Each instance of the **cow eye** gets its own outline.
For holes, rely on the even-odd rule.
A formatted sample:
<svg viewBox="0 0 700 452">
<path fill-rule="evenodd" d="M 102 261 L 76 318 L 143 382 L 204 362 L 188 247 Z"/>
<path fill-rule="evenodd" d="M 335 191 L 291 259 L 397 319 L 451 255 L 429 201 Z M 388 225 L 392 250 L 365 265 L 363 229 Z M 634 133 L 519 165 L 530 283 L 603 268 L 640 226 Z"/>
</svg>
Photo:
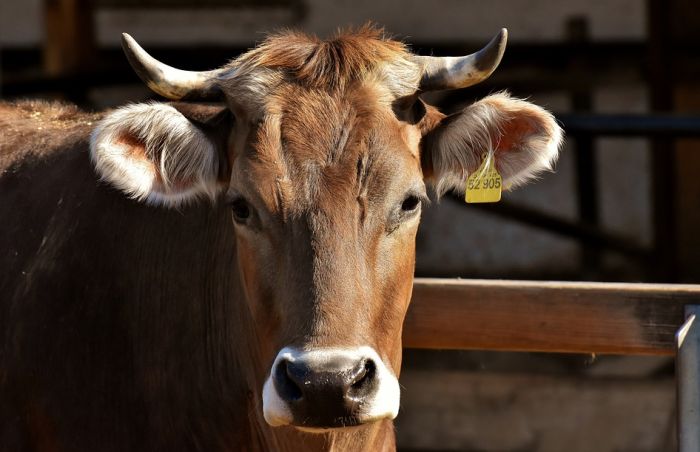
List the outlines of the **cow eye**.
<svg viewBox="0 0 700 452">
<path fill-rule="evenodd" d="M 246 221 L 250 216 L 250 208 L 247 202 L 242 198 L 237 198 L 230 203 L 231 207 L 235 221 L 242 223 Z"/>
<path fill-rule="evenodd" d="M 419 207 L 421 202 L 419 197 L 414 195 L 408 195 L 404 200 L 401 205 L 401 210 L 406 213 L 413 212 Z"/>
<path fill-rule="evenodd" d="M 392 211 L 387 221 L 386 229 L 389 234 L 396 230 L 403 223 L 418 216 L 423 200 L 427 199 L 415 190 L 410 191 L 412 192 L 407 193 L 401 202 Z"/>
</svg>

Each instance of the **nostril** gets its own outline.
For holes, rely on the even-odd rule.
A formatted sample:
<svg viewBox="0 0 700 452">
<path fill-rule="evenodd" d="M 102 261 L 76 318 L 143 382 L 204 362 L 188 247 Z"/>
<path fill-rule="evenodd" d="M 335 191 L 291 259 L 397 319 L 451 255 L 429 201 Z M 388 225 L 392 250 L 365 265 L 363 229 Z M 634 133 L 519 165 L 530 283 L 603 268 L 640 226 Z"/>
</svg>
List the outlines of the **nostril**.
<svg viewBox="0 0 700 452">
<path fill-rule="evenodd" d="M 288 361 L 284 360 L 279 362 L 275 370 L 274 383 L 279 394 L 282 398 L 288 401 L 296 401 L 301 399 L 303 395 L 302 389 L 301 388 L 296 381 L 298 376 L 294 374 L 294 369 L 291 369 Z"/>
<path fill-rule="evenodd" d="M 355 376 L 351 385 L 351 389 L 358 390 L 369 384 L 373 380 L 376 373 L 376 365 L 372 359 L 366 359 L 363 365 L 360 370 Z"/>
</svg>

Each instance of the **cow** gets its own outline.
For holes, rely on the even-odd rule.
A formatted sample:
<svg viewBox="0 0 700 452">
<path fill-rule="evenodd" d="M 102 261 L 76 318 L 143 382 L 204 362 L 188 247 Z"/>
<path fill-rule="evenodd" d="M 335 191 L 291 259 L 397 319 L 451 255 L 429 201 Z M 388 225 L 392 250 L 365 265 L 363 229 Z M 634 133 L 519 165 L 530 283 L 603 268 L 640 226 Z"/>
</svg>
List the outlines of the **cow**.
<svg viewBox="0 0 700 452">
<path fill-rule="evenodd" d="M 422 92 L 465 88 L 486 79 L 498 66 L 506 45 L 505 29 L 480 51 L 463 57 L 418 56 L 374 26 L 366 26 L 321 39 L 291 30 L 270 35 L 260 44 L 217 70 L 198 72 L 175 69 L 152 58 L 126 33 L 122 45 L 135 72 L 164 102 L 135 103 L 105 112 L 85 113 L 70 105 L 32 101 L 0 104 L 0 269 L 0 448 L 4 451 L 82 451 L 395 450 L 393 421 L 399 410 L 402 323 L 411 298 L 416 233 L 428 186 L 439 195 L 464 189 L 467 178 L 489 157 L 508 188 L 514 187 L 553 167 L 563 136 L 555 118 L 543 108 L 500 91 L 447 116 L 422 100 Z"/>
</svg>

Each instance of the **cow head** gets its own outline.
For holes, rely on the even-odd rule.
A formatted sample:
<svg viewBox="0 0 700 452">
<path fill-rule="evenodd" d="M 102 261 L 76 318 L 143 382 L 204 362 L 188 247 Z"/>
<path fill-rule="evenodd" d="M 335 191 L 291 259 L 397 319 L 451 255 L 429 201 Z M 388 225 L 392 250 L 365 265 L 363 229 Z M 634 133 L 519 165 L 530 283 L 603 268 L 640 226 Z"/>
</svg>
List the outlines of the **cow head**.
<svg viewBox="0 0 700 452">
<path fill-rule="evenodd" d="M 428 184 L 440 194 L 450 190 L 463 190 L 467 176 L 478 168 L 485 152 L 493 157 L 506 185 L 514 186 L 551 167 L 561 141 L 561 132 L 553 117 L 543 109 L 503 93 L 492 95 L 448 117 L 420 99 L 423 91 L 466 87 L 485 79 L 499 64 L 506 42 L 505 29 L 480 52 L 460 58 L 419 57 L 410 53 L 401 43 L 383 38 L 380 32 L 367 28 L 325 41 L 291 32 L 275 35 L 221 69 L 207 72 L 184 72 L 155 61 L 126 34 L 123 47 L 134 68 L 151 89 L 176 102 L 138 104 L 118 109 L 107 115 L 92 134 L 91 153 L 99 175 L 137 200 L 173 207 L 202 196 L 228 203 L 235 228 L 240 281 L 267 367 L 262 393 L 264 417 L 271 426 L 291 425 L 310 430 L 349 426 L 395 417 L 398 412 L 402 322 L 411 296 L 416 232 Z M 218 101 L 211 104 L 184 102 L 190 100 Z"/>
</svg>

